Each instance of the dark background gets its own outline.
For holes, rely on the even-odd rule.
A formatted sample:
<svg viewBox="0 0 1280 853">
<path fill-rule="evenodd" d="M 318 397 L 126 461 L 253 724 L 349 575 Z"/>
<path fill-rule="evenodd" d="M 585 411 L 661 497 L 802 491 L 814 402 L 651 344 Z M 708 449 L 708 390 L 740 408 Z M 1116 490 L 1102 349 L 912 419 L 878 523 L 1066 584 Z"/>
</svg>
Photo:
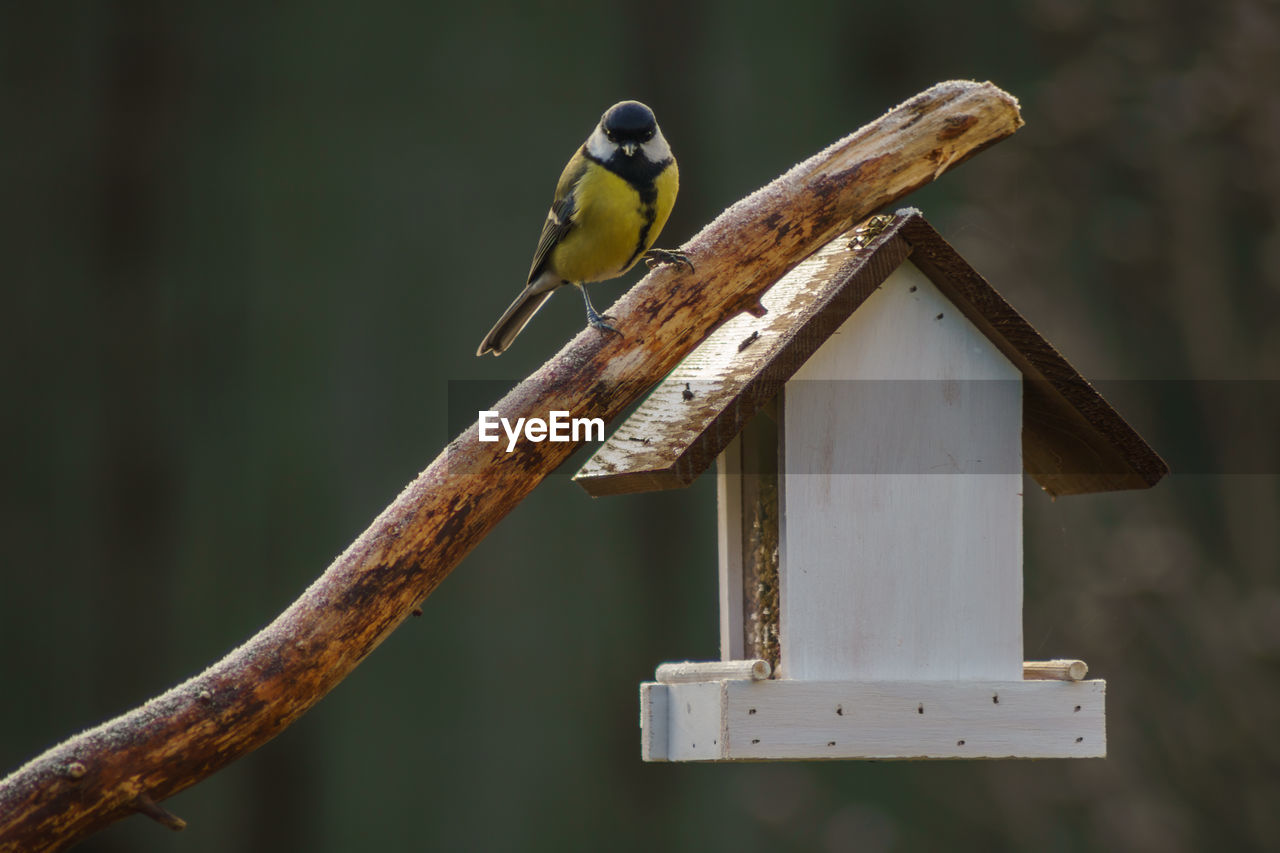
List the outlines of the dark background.
<svg viewBox="0 0 1280 853">
<path fill-rule="evenodd" d="M 1081 656 L 1108 684 L 1108 760 L 678 766 L 640 763 L 636 689 L 661 661 L 716 657 L 714 486 L 707 478 L 685 492 L 594 500 L 557 473 L 506 519 L 403 627 L 312 712 L 266 747 L 165 804 L 191 823 L 181 835 L 134 816 L 82 845 L 92 851 L 356 850 L 1179 850 L 1271 848 L 1280 840 L 1280 491 L 1274 381 L 1227 385 L 1232 407 L 1201 391 L 1223 379 L 1280 380 L 1280 10 L 1264 0 L 895 4 L 660 2 L 619 4 L 8 4 L 0 16 L 0 338 L 4 409 L 0 430 L 0 770 L 11 769 L 58 740 L 131 707 L 213 662 L 280 612 L 449 440 L 449 382 L 521 379 L 582 326 L 580 302 L 558 295 L 504 358 L 476 360 L 474 346 L 520 286 L 560 167 L 609 103 L 631 96 L 653 105 L 681 162 L 682 194 L 661 243 L 677 246 L 726 206 L 827 144 L 940 79 L 990 79 L 1021 98 L 1027 128 L 909 199 L 1087 376 L 1099 381 L 1124 415 L 1178 468 L 1182 448 L 1197 460 L 1151 491 L 1051 500 L 1026 490 L 1026 656 Z M 593 289 L 602 309 L 624 289 L 617 282 Z"/>
</svg>

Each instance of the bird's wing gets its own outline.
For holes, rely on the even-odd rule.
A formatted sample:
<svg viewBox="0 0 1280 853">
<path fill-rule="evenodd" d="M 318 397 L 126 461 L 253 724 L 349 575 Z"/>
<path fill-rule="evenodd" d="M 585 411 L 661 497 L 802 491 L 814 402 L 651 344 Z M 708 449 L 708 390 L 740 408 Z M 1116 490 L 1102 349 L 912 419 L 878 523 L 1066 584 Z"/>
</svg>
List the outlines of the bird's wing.
<svg viewBox="0 0 1280 853">
<path fill-rule="evenodd" d="M 586 170 L 588 163 L 581 150 L 566 165 L 557 184 L 555 195 L 543 227 L 531 265 L 528 281 L 533 282 L 542 272 L 551 250 L 566 236 L 573 227 L 573 216 L 576 210 L 575 188 L 578 181 Z"/>
<path fill-rule="evenodd" d="M 528 282 L 533 282 L 542 272 L 548 256 L 553 248 L 572 229 L 572 215 L 574 211 L 573 197 L 571 196 L 565 199 L 555 201 L 548 212 L 531 265 Z"/>
</svg>

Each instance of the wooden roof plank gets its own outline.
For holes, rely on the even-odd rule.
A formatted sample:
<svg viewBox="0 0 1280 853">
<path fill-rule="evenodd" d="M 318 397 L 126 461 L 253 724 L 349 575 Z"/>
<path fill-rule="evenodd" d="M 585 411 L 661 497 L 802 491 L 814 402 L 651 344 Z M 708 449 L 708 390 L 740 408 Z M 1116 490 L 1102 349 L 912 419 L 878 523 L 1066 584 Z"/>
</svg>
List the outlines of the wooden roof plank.
<svg viewBox="0 0 1280 853">
<path fill-rule="evenodd" d="M 768 313 L 758 318 L 744 313 L 730 318 L 680 363 L 574 477 L 593 496 L 685 487 L 706 470 L 745 424 L 888 276 L 909 257 L 1024 375 L 1024 466 L 1047 493 L 1059 495 L 1153 486 L 1168 470 L 1165 463 L 1073 367 L 913 209 L 904 209 L 892 217 L 875 217 L 833 240 L 774 284 L 761 299 Z"/>
<path fill-rule="evenodd" d="M 889 230 L 857 252 L 847 247 L 854 229 L 834 239 L 779 280 L 761 299 L 768 312 L 759 318 L 743 313 L 729 319 L 672 371 L 574 477 L 593 496 L 685 487 L 704 472 L 737 434 L 748 419 L 773 398 L 795 372 L 906 256 L 909 248 Z"/>
<path fill-rule="evenodd" d="M 1024 374 L 1024 468 L 1049 494 L 1060 495 L 1150 487 L 1169 470 L 1165 463 L 1069 362 L 933 229 L 918 211 L 902 224 L 902 235 L 912 245 L 912 261 Z"/>
</svg>

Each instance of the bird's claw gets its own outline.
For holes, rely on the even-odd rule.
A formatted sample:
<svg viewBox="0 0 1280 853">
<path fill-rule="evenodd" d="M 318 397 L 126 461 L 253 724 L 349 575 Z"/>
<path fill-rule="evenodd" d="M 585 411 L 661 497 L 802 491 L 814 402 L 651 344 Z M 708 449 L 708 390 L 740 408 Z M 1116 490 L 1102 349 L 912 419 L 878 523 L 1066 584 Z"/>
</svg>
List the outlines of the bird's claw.
<svg viewBox="0 0 1280 853">
<path fill-rule="evenodd" d="M 649 268 L 653 269 L 660 265 L 675 264 L 687 266 L 690 272 L 694 272 L 694 267 L 686 253 L 678 250 L 650 249 L 644 253 L 643 258 Z"/>
<path fill-rule="evenodd" d="M 587 315 L 588 324 L 592 327 L 603 332 L 607 332 L 617 334 L 622 334 L 613 326 L 607 321 L 615 319 L 612 315 L 601 315 L 595 312 L 594 309 L 589 308 Z"/>
<path fill-rule="evenodd" d="M 601 331 L 616 334 L 621 334 L 618 329 L 606 322 L 606 319 L 614 319 L 607 315 L 594 318 L 589 320 L 589 325 L 594 328 Z"/>
</svg>

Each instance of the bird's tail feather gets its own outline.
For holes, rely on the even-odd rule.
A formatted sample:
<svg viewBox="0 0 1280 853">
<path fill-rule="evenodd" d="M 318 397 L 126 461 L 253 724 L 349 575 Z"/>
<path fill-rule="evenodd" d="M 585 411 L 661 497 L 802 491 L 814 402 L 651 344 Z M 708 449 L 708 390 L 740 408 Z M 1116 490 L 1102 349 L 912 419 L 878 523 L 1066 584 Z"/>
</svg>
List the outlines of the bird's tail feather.
<svg viewBox="0 0 1280 853">
<path fill-rule="evenodd" d="M 477 350 L 477 357 L 492 352 L 495 356 L 500 355 L 507 349 L 553 292 L 552 290 L 535 291 L 531 284 L 512 303 L 485 337 Z"/>
</svg>

